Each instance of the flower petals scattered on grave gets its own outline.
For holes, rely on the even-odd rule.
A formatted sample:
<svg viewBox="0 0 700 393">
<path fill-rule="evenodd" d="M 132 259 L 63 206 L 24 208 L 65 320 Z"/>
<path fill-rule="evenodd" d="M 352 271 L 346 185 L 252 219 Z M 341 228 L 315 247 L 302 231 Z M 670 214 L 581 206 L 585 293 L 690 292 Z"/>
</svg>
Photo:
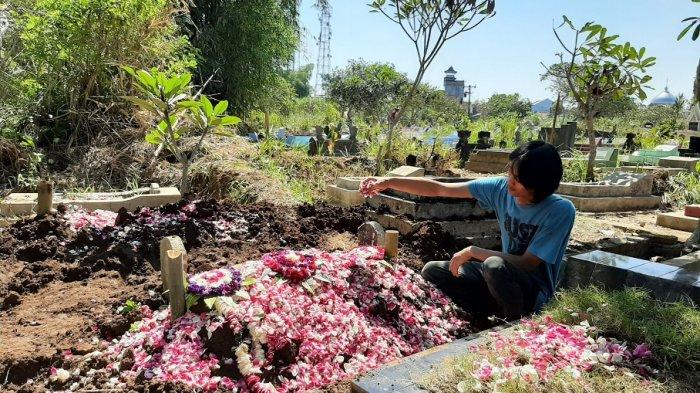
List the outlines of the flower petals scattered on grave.
<svg viewBox="0 0 700 393">
<path fill-rule="evenodd" d="M 471 347 L 469 358 L 474 360 L 471 375 L 472 379 L 461 381 L 458 386 L 458 391 L 498 391 L 500 385 L 515 383 L 525 391 L 527 385 L 545 384 L 563 375 L 569 378 L 579 379 L 586 373 L 601 369 L 610 372 L 626 372 L 630 369 L 649 369 L 639 361 L 652 355 L 646 344 L 637 345 L 633 352 L 629 351 L 625 343 L 612 338 L 599 337 L 595 338 L 591 334 L 596 330 L 585 322 L 578 326 L 571 326 L 555 323 L 548 315 L 540 321 L 524 320 L 516 326 L 514 332 L 503 334 L 499 332 L 491 332 L 492 341 L 484 345 Z"/>
<path fill-rule="evenodd" d="M 360 184 L 359 191 L 363 197 L 368 198 L 375 196 L 379 194 L 379 192 L 377 191 L 372 190 L 372 188 L 377 182 L 377 180 L 372 178 L 365 178 Z"/>
<path fill-rule="evenodd" d="M 112 343 L 106 351 L 109 364 L 102 372 L 123 382 L 141 376 L 156 381 L 181 383 L 188 387 L 207 390 L 240 388 L 244 392 L 284 392 L 316 389 L 376 368 L 388 362 L 450 341 L 466 330 L 466 322 L 458 317 L 457 311 L 443 295 L 414 272 L 402 265 L 392 266 L 383 261 L 384 252 L 381 248 L 363 247 L 347 252 L 326 253 L 318 250 L 286 251 L 264 255 L 261 261 L 249 262 L 241 267 L 242 287 L 231 297 L 217 297 L 214 306 L 215 312 L 196 314 L 189 312 L 174 323 L 170 322 L 168 310 L 152 312 L 143 306 L 144 318 L 135 329 Z M 210 275 L 196 275 L 197 286 L 209 277 L 215 282 L 226 281 L 221 268 Z M 225 376 L 242 376 L 235 380 Z"/>
<path fill-rule="evenodd" d="M 70 226 L 75 232 L 85 227 L 91 227 L 101 231 L 108 226 L 114 226 L 117 215 L 116 213 L 109 211 L 98 209 L 91 212 L 72 206 L 65 212 L 64 216 Z"/>
<path fill-rule="evenodd" d="M 234 293 L 241 287 L 241 275 L 239 271 L 230 267 L 223 267 L 225 268 L 216 269 L 192 275 L 188 278 L 188 292 L 202 296 L 226 296 Z"/>
</svg>

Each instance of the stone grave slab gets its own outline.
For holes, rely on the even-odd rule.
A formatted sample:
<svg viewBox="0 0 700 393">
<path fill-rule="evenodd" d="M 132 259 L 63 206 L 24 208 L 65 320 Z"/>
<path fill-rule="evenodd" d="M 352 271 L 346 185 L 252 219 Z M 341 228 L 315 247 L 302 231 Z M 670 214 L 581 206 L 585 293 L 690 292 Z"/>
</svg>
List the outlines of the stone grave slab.
<svg viewBox="0 0 700 393">
<path fill-rule="evenodd" d="M 336 180 L 336 186 L 348 190 L 352 190 L 356 191 L 359 190 L 360 184 L 366 177 L 341 177 Z"/>
<path fill-rule="evenodd" d="M 385 243 L 386 233 L 385 229 L 378 222 L 374 221 L 364 222 L 358 229 L 358 232 L 357 236 L 359 245 L 364 246 L 381 246 L 383 247 Z"/>
<path fill-rule="evenodd" d="M 675 168 L 680 168 L 688 170 L 692 172 L 696 172 L 696 167 L 700 162 L 700 158 L 690 157 L 667 157 L 659 159 L 658 165 L 662 167 Z"/>
<path fill-rule="evenodd" d="M 335 185 L 327 185 L 326 191 L 330 199 L 335 202 L 342 206 L 346 206 L 347 207 L 361 205 L 365 202 L 365 199 L 358 190 L 352 190 L 344 188 L 339 187 Z"/>
<path fill-rule="evenodd" d="M 680 257 L 664 261 L 661 262 L 667 265 L 676 266 L 680 268 L 685 268 L 696 269 L 700 272 L 700 251 L 696 251 L 696 252 L 684 255 Z"/>
<path fill-rule="evenodd" d="M 412 393 L 426 393 L 418 385 L 420 378 L 432 370 L 439 367 L 449 358 L 467 354 L 471 345 L 482 345 L 490 341 L 489 332 L 502 331 L 505 335 L 514 328 L 498 327 L 476 333 L 465 338 L 459 339 L 447 344 L 441 345 L 398 360 L 385 365 L 377 370 L 367 373 L 352 383 L 351 392 L 356 393 L 384 393 L 389 392 Z"/>
<path fill-rule="evenodd" d="M 386 177 L 423 177 L 425 174 L 425 170 L 424 168 L 409 166 L 402 166 L 392 170 L 387 173 Z"/>
<path fill-rule="evenodd" d="M 633 164 L 657 165 L 660 159 L 666 157 L 679 156 L 678 146 L 672 145 L 658 145 L 655 149 L 651 150 L 646 149 L 638 150 L 629 155 L 627 160 Z"/>
<path fill-rule="evenodd" d="M 596 155 L 594 165 L 601 167 L 617 167 L 619 151 L 617 148 L 607 147 L 598 147 L 596 150 Z"/>
<path fill-rule="evenodd" d="M 634 166 L 625 165 L 617 168 L 621 171 L 626 172 L 649 173 L 653 173 L 659 171 L 663 171 L 667 172 L 670 176 L 674 176 L 681 172 L 685 172 L 688 170 L 681 168 L 673 168 L 657 166 L 649 165 L 642 165 Z M 622 158 L 619 158 L 621 162 L 626 161 Z"/>
<path fill-rule="evenodd" d="M 493 149 L 481 150 L 477 149 L 472 152 L 466 166 L 466 169 L 473 172 L 484 173 L 504 173 L 509 162 L 509 156 L 512 150 L 506 149 Z"/>
<path fill-rule="evenodd" d="M 635 267 L 649 263 L 650 261 L 625 256 L 597 250 L 586 253 L 570 256 L 568 256 L 563 281 L 565 286 L 569 288 L 574 288 L 578 286 L 586 286 L 592 284 L 597 285 L 609 290 L 621 289 L 626 281 L 629 270 Z"/>
<path fill-rule="evenodd" d="M 367 199 L 367 203 L 373 208 L 378 209 L 388 208 L 390 212 L 396 215 L 405 215 L 415 219 L 436 220 L 465 219 L 480 217 L 484 217 L 492 213 L 480 207 L 476 201 L 462 200 L 458 202 L 449 203 L 445 202 L 416 202 L 380 193 L 379 195 Z"/>
<path fill-rule="evenodd" d="M 656 224 L 663 227 L 689 232 L 693 232 L 698 225 L 700 219 L 696 217 L 690 217 L 685 215 L 684 212 L 668 212 L 666 213 L 659 213 L 657 216 Z"/>
<path fill-rule="evenodd" d="M 55 193 L 52 205 L 55 209 L 59 204 L 76 205 L 88 210 L 94 210 L 98 209 L 116 212 L 123 207 L 130 211 L 140 207 L 157 207 L 169 203 L 177 203 L 181 198 L 179 190 L 174 187 L 161 187 L 155 183 L 150 186 L 131 191 L 108 193 L 94 193 L 70 195 Z M 0 216 L 16 216 L 32 214 L 35 210 L 38 197 L 36 193 L 14 193 L 7 196 L 0 204 Z"/>
<path fill-rule="evenodd" d="M 676 301 L 685 297 L 689 297 L 696 303 L 700 298 L 700 287 L 694 279 L 697 271 L 690 269 L 662 263 L 658 263 L 597 250 L 587 253 L 567 257 L 563 280 L 564 284 L 567 288 L 591 285 L 595 285 L 608 290 L 617 290 L 626 287 L 642 287 L 649 290 L 655 298 L 665 301 Z M 693 267 L 698 266 L 691 263 Z"/>
<path fill-rule="evenodd" d="M 570 200 L 579 212 L 604 212 L 627 211 L 652 210 L 656 209 L 660 206 L 662 197 L 658 196 L 646 196 L 624 197 L 605 197 L 591 198 L 577 197 L 565 195 L 560 196 Z"/>
</svg>

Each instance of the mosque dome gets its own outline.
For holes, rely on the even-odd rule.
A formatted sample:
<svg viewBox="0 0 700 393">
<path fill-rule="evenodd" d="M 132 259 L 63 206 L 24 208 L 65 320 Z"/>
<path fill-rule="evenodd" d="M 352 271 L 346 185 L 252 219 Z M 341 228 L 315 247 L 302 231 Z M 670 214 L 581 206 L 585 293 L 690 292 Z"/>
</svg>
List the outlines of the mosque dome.
<svg viewBox="0 0 700 393">
<path fill-rule="evenodd" d="M 667 106 L 674 105 L 677 100 L 675 96 L 669 92 L 668 87 L 666 87 L 663 92 L 662 92 L 656 96 L 650 101 L 649 106 Z"/>
</svg>

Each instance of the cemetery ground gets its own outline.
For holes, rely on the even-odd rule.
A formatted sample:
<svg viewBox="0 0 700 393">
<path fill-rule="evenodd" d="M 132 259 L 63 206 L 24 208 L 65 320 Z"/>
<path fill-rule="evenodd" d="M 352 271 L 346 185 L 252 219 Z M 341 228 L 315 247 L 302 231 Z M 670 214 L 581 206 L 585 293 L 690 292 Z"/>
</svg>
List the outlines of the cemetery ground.
<svg viewBox="0 0 700 393">
<path fill-rule="evenodd" d="M 195 189 L 205 199 L 195 203 L 185 201 L 156 208 L 103 216 L 61 210 L 44 218 L 22 220 L 0 231 L 0 343 L 0 382 L 3 390 L 34 391 L 67 389 L 77 382 L 80 388 L 149 391 L 187 390 L 181 381 L 151 379 L 139 372 L 116 382 L 114 368 L 126 370 L 136 366 L 141 348 L 133 347 L 116 359 L 89 362 L 96 352 L 108 352 L 108 341 L 128 337 L 142 319 L 158 324 L 165 315 L 152 312 L 163 306 L 158 245 L 163 237 L 176 235 L 182 238 L 187 250 L 188 274 L 193 274 L 261 259 L 263 255 L 283 249 L 302 250 L 313 248 L 330 252 L 350 252 L 358 246 L 357 228 L 369 219 L 367 207 L 340 208 L 323 202 L 325 184 L 345 175 L 367 175 L 370 169 L 361 158 L 315 157 L 297 158 L 297 152 L 281 149 L 264 157 L 256 154 L 257 148 L 243 142 L 223 146 L 207 145 L 207 153 L 194 174 Z M 641 235 L 667 243 L 681 244 L 691 233 L 656 226 L 656 213 L 578 213 L 570 245 L 570 254 L 599 249 L 635 248 L 634 239 Z M 697 332 L 688 332 L 679 338 L 671 337 L 659 344 L 654 335 L 630 332 L 601 319 L 600 325 L 606 336 L 628 342 L 630 352 L 640 343 L 650 343 L 655 358 L 643 364 L 661 373 L 651 375 L 650 382 L 640 376 L 622 381 L 630 392 L 652 382 L 651 390 L 691 391 L 697 380 L 697 355 L 686 356 L 679 373 L 669 373 L 665 359 L 656 355 L 657 348 L 674 350 L 679 341 L 686 346 L 683 353 L 697 353 Z M 459 248 L 439 226 L 426 220 L 415 233 L 400 238 L 399 256 L 388 263 L 418 272 L 426 261 L 449 258 Z M 446 340 L 431 343 L 428 347 L 498 325 L 500 321 L 476 320 L 465 314 L 458 317 L 469 324 L 448 333 Z M 585 313 L 589 306 L 582 308 L 588 295 L 574 308 L 571 298 L 550 310 L 558 321 L 577 326 L 581 321 L 564 318 L 580 311 Z M 177 172 L 161 162 L 148 180 L 166 184 L 177 182 Z M 55 178 L 57 183 L 76 178 L 79 171 L 104 171 L 104 164 L 87 168 L 77 165 Z M 697 308 L 679 310 L 676 322 L 697 327 Z M 222 378 L 238 379 L 242 375 L 215 371 L 210 376 L 217 379 L 213 386 L 226 391 Z M 215 334 L 204 341 L 207 353 L 219 353 L 221 346 Z M 319 386 L 328 391 L 350 391 L 349 380 Z M 384 308 L 374 316 L 397 325 L 396 316 Z M 287 172 L 272 171 L 267 160 L 286 161 Z M 360 375 L 381 365 L 367 361 L 368 369 L 359 368 Z M 404 348 L 400 356 L 412 354 L 418 348 Z M 100 154 L 100 160 L 115 160 L 113 155 Z M 668 320 L 662 329 L 679 329 Z M 234 353 L 223 353 L 221 360 L 235 358 Z M 484 176 L 461 171 L 464 177 Z M 284 362 L 274 358 L 275 370 Z M 655 257 L 653 248 L 643 257 Z M 466 376 L 458 375 L 455 386 Z M 80 370 L 80 375 L 62 375 Z M 111 366 L 111 374 L 102 371 Z M 224 335 L 224 340 L 238 340 Z M 616 310 L 624 314 L 624 306 Z"/>
</svg>

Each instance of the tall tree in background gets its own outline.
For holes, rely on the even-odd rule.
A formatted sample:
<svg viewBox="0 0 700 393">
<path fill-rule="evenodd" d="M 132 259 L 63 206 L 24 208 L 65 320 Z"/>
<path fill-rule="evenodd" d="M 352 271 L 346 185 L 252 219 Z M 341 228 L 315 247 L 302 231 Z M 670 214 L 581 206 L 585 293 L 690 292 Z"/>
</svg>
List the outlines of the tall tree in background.
<svg viewBox="0 0 700 393">
<path fill-rule="evenodd" d="M 199 68 L 201 83 L 213 77 L 205 92 L 218 99 L 228 99 L 234 112 L 245 115 L 267 103 L 273 91 L 286 89 L 281 73 L 290 61 L 298 45 L 299 40 L 297 19 L 298 15 L 298 2 L 294 0 L 193 0 L 190 10 L 192 42 L 199 50 L 202 58 Z"/>
<path fill-rule="evenodd" d="M 577 104 L 580 114 L 585 120 L 590 148 L 587 171 L 587 179 L 593 180 L 593 171 L 596 152 L 594 118 L 601 111 L 600 104 L 612 98 L 619 99 L 626 96 L 636 96 L 643 100 L 647 97 L 643 89 L 645 84 L 651 80 L 651 76 L 646 74 L 647 68 L 655 64 L 655 57 L 645 57 L 645 48 L 636 49 L 628 42 L 621 44 L 616 42 L 619 35 L 607 35 L 607 29 L 600 25 L 590 22 L 577 29 L 565 15 L 564 22 L 558 27 L 553 28 L 554 34 L 566 53 L 557 54 L 560 60 L 557 66 L 546 67 L 546 74 L 553 78 L 565 81 L 569 88 L 569 92 Z M 574 33 L 574 42 L 571 46 L 564 44 L 559 29 L 567 27 Z"/>
<path fill-rule="evenodd" d="M 310 96 L 311 90 L 310 80 L 314 69 L 314 64 L 308 64 L 296 70 L 286 70 L 282 72 L 282 76 L 290 83 L 293 88 L 297 98 L 302 98 Z"/>
<path fill-rule="evenodd" d="M 396 101 L 405 90 L 409 84 L 408 78 L 403 74 L 396 71 L 392 64 L 384 63 L 368 63 L 361 60 L 350 60 L 345 68 L 334 70 L 331 74 L 324 76 L 324 90 L 328 98 L 338 104 L 342 112 L 347 114 L 347 120 L 350 125 L 354 115 L 362 115 L 372 121 L 377 121 L 387 112 L 390 105 L 395 105 Z"/>
<path fill-rule="evenodd" d="M 474 28 L 495 14 L 495 0 L 374 0 L 369 4 L 373 12 L 379 12 L 391 21 L 399 25 L 408 38 L 412 41 L 418 60 L 418 71 L 411 88 L 398 107 L 391 111 L 388 117 L 388 132 L 386 148 L 383 156 L 380 148 L 377 172 L 381 170 L 382 158 L 391 154 L 394 129 L 406 108 L 410 103 L 426 72 L 446 42 L 458 35 Z"/>
</svg>

